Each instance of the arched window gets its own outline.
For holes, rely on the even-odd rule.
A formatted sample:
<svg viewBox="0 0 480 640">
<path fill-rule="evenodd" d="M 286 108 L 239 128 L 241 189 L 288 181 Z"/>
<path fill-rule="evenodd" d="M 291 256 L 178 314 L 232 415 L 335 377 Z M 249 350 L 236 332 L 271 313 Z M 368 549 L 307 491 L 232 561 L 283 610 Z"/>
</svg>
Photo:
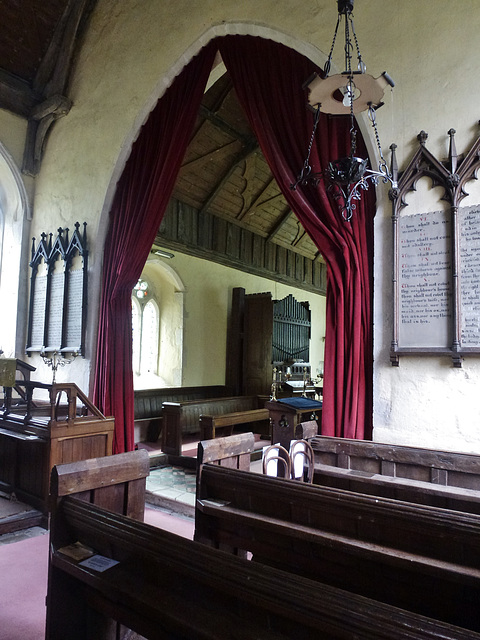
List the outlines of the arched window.
<svg viewBox="0 0 480 640">
<path fill-rule="evenodd" d="M 134 374 L 139 375 L 140 373 L 140 361 L 141 331 L 141 317 L 142 313 L 140 304 L 134 295 L 132 298 L 132 366 Z"/>
<path fill-rule="evenodd" d="M 155 300 L 151 299 L 151 291 L 148 282 L 140 278 L 132 293 L 132 327 L 133 371 L 137 376 L 150 375 L 158 375 L 159 341 L 159 308 Z"/>
<path fill-rule="evenodd" d="M 159 313 L 157 303 L 153 300 L 149 300 L 143 309 L 142 322 L 141 357 L 141 372 L 158 373 L 159 337 Z"/>
</svg>

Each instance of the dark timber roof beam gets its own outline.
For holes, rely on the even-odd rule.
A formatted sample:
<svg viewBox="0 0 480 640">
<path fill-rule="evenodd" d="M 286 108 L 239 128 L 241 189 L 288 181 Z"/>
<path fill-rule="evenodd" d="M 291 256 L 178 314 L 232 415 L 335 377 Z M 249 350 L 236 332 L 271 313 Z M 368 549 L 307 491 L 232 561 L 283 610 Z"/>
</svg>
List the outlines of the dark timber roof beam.
<svg viewBox="0 0 480 640">
<path fill-rule="evenodd" d="M 212 203 L 222 190 L 224 186 L 228 181 L 236 167 L 250 155 L 256 152 L 259 148 L 256 138 L 250 138 L 243 150 L 237 154 L 228 168 L 220 180 L 207 198 L 202 207 L 201 213 L 208 211 Z"/>
</svg>

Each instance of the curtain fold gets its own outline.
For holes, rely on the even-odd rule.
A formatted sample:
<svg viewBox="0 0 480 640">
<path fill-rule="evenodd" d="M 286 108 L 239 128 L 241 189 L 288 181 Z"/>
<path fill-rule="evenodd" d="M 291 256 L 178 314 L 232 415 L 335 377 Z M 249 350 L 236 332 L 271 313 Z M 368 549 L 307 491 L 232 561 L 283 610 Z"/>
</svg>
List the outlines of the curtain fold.
<svg viewBox="0 0 480 640">
<path fill-rule="evenodd" d="M 134 403 L 133 386 L 131 300 L 132 290 L 141 274 L 172 192 L 194 125 L 217 48 L 210 42 L 183 70 L 159 101 L 139 133 L 118 183 L 110 213 L 110 219 L 104 253 L 101 302 L 94 388 L 94 401 L 104 414 L 115 416 L 114 454 L 134 449 Z"/>
<path fill-rule="evenodd" d="M 310 61 L 295 51 L 272 41 L 249 36 L 227 36 L 210 42 L 184 69 L 159 102 L 140 131 L 117 187 L 110 214 L 110 225 L 105 246 L 94 392 L 94 401 L 105 414 L 115 416 L 114 453 L 128 451 L 134 448 L 133 421 L 134 407 L 132 357 L 131 292 L 141 273 L 172 192 L 179 168 L 189 141 L 203 93 L 217 50 L 221 52 L 237 93 L 268 163 L 288 203 L 325 258 L 328 273 L 324 395 L 322 434 L 355 438 L 370 438 L 372 428 L 372 343 L 371 298 L 374 198 L 373 189 L 365 193 L 350 222 L 344 222 L 335 203 L 323 184 L 289 189 L 303 163 L 313 123 L 301 85 L 316 69 Z M 322 115 L 312 157 L 314 170 L 318 171 L 327 166 L 329 159 L 346 155 L 349 150 L 349 120 Z M 358 152 L 365 154 L 359 134 Z"/>
<path fill-rule="evenodd" d="M 235 89 L 274 176 L 290 206 L 324 257 L 328 274 L 325 355 L 324 402 L 322 421 L 322 434 L 355 438 L 370 438 L 372 431 L 372 343 L 371 294 L 373 245 L 374 189 L 365 193 L 350 222 L 345 222 L 339 212 L 338 206 L 322 182 L 317 186 L 298 187 L 296 191 L 289 189 L 303 163 L 313 124 L 313 115 L 306 107 L 306 96 L 302 88 L 304 82 L 317 68 L 304 56 L 278 43 L 251 36 L 227 36 L 219 42 L 220 53 L 232 78 Z M 332 159 L 349 154 L 350 118 L 332 117 L 321 114 L 317 135 L 311 158 L 314 171 L 321 171 Z M 367 154 L 358 133 L 358 153 Z"/>
</svg>

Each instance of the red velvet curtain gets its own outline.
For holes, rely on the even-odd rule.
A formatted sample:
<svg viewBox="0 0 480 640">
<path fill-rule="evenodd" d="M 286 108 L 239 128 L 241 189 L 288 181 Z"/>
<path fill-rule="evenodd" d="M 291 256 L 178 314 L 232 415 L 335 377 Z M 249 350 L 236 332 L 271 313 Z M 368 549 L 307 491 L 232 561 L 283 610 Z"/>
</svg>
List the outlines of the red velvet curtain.
<svg viewBox="0 0 480 640">
<path fill-rule="evenodd" d="M 134 412 L 132 359 L 132 325 L 131 302 L 132 289 L 140 276 L 171 195 L 193 128 L 206 83 L 208 79 L 216 52 L 215 46 L 211 43 L 198 54 L 175 80 L 150 115 L 138 136 L 117 186 L 110 214 L 110 223 L 105 246 L 94 392 L 94 401 L 104 414 L 115 418 L 114 453 L 132 450 L 134 446 L 133 420 Z"/>
<path fill-rule="evenodd" d="M 94 401 L 106 415 L 114 415 L 116 420 L 114 452 L 133 449 L 133 390 L 131 320 L 131 292 L 142 270 L 171 194 L 191 132 L 217 47 L 221 52 L 237 92 L 272 171 L 287 200 L 325 258 L 328 270 L 324 400 L 322 430 L 323 434 L 359 438 L 371 437 L 372 381 L 371 270 L 374 202 L 372 191 L 366 192 L 350 223 L 344 222 L 322 183 L 317 187 L 300 187 L 294 192 L 289 188 L 302 165 L 312 126 L 312 116 L 305 106 L 305 94 L 300 87 L 314 69 L 313 64 L 295 51 L 272 41 L 246 36 L 227 36 L 211 43 L 188 65 L 159 102 L 139 134 L 118 185 L 110 215 L 110 226 L 104 254 L 102 302 L 100 314 L 94 393 Z M 348 150 L 349 122 L 322 116 L 312 162 L 316 171 L 325 167 L 329 159 L 345 155 Z"/>
<path fill-rule="evenodd" d="M 338 206 L 326 190 L 323 181 L 317 186 L 298 187 L 296 191 L 289 189 L 302 165 L 312 128 L 312 114 L 305 106 L 307 97 L 301 87 L 316 68 L 309 60 L 293 50 L 271 41 L 249 36 L 228 36 L 219 41 L 219 48 L 239 98 L 276 180 L 289 204 L 325 258 L 328 274 L 325 355 L 324 404 L 322 419 L 322 434 L 362 439 L 372 437 L 372 340 L 371 295 L 373 244 L 374 188 L 365 193 L 350 222 L 345 222 L 339 212 Z M 314 170 L 319 171 L 327 166 L 328 161 L 349 154 L 349 118 L 329 117 L 322 114 L 311 159 Z M 357 152 L 366 154 L 360 139 Z"/>
</svg>

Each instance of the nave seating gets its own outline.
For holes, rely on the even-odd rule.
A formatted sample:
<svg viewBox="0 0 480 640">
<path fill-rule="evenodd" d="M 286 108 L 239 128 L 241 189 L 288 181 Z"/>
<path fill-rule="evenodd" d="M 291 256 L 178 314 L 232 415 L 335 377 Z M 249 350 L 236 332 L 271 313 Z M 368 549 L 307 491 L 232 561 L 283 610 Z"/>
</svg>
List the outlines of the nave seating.
<svg viewBox="0 0 480 640">
<path fill-rule="evenodd" d="M 267 409 L 259 407 L 260 408 L 244 409 L 218 415 L 200 415 L 200 432 L 202 440 L 213 439 L 219 436 L 227 436 L 232 435 L 234 427 L 238 425 L 248 425 L 251 429 L 254 423 L 262 423 L 261 426 L 257 426 L 255 431 L 265 433 L 269 433 L 269 413 Z M 261 402 L 252 401 L 252 405 L 261 404 Z M 250 406 L 250 402 L 246 402 L 247 407 Z"/>
<path fill-rule="evenodd" d="M 134 395 L 134 419 L 136 428 L 139 430 L 137 441 L 145 439 L 150 442 L 155 442 L 158 438 L 160 434 L 162 426 L 162 408 L 163 402 L 175 402 L 199 400 L 209 398 L 216 398 L 229 395 L 229 390 L 226 386 L 216 385 L 214 386 L 180 387 L 170 387 L 151 389 L 135 390 Z"/>
<path fill-rule="evenodd" d="M 461 511 L 480 514 L 480 456 L 469 454 L 439 451 L 421 448 L 322 436 L 316 436 L 310 440 L 314 453 L 315 466 L 314 477 L 315 484 L 348 490 Z"/>
<path fill-rule="evenodd" d="M 252 552 L 254 561 L 279 568 L 404 609 L 480 632 L 480 520 L 477 516 L 306 484 L 205 464 L 201 470 L 196 509 L 195 540 L 242 556 Z"/>
<path fill-rule="evenodd" d="M 116 513 L 125 509 L 117 502 L 106 498 L 112 511 L 98 506 L 103 500 L 97 492 L 113 474 L 113 484 L 119 487 L 130 486 L 129 475 L 135 465 L 125 462 L 142 451 L 110 457 L 110 468 L 102 472 L 106 460 L 90 461 L 67 474 L 58 467 L 51 489 L 55 499 L 51 527 L 51 548 L 47 605 L 47 640 L 120 639 L 131 638 L 128 628 L 148 639 L 237 638 L 262 638 L 266 640 L 309 639 L 320 636 L 325 640 L 357 638 L 367 640 L 399 640 L 407 637 L 413 640 L 455 640 L 480 639 L 480 635 L 355 595 L 285 571 L 242 559 L 182 538 Z M 83 566 L 61 548 L 75 543 L 90 547 L 103 556 L 117 560 L 118 564 L 102 572 Z M 140 477 L 149 464 L 144 454 L 140 467 Z M 135 490 L 136 500 L 140 500 L 141 491 Z M 75 486 L 79 489 L 82 500 L 77 497 Z M 123 464 L 115 465 L 122 455 Z M 134 482 L 143 482 L 133 474 Z M 121 475 L 121 468 L 130 470 Z"/>
<path fill-rule="evenodd" d="M 255 439 L 253 432 L 247 432 L 225 437 L 199 441 L 197 449 L 197 477 L 199 477 L 204 464 L 210 464 L 248 471 L 250 470 L 251 455 L 254 451 Z"/>
<path fill-rule="evenodd" d="M 227 435 L 231 434 L 234 426 L 240 424 L 251 430 L 256 423 L 263 432 L 268 426 L 268 411 L 263 407 L 267 398 L 262 396 L 235 396 L 183 402 L 163 402 L 163 413 L 162 448 L 164 453 L 173 456 L 181 456 L 182 437 L 186 435 L 197 434 L 201 437 L 201 424 L 208 425 L 203 427 L 209 437 L 215 435 L 216 424 L 222 423 L 222 429 L 227 430 Z"/>
<path fill-rule="evenodd" d="M 47 603 L 46 638 L 73 638 L 76 631 L 76 625 L 71 616 L 78 606 L 73 593 L 69 589 L 69 582 L 55 566 L 54 555 L 60 553 L 60 558 L 64 557 L 58 550 L 80 541 L 71 538 L 71 533 L 62 515 L 63 499 L 72 498 L 84 504 L 96 505 L 111 512 L 122 514 L 134 520 L 142 522 L 144 518 L 146 478 L 150 471 L 148 453 L 143 450 L 131 452 L 55 466 L 52 470 L 50 489 L 50 548 Z M 110 638 L 124 638 L 125 630 L 115 623 L 108 623 Z M 83 637 L 97 637 L 94 630 L 91 635 L 87 634 Z"/>
</svg>

